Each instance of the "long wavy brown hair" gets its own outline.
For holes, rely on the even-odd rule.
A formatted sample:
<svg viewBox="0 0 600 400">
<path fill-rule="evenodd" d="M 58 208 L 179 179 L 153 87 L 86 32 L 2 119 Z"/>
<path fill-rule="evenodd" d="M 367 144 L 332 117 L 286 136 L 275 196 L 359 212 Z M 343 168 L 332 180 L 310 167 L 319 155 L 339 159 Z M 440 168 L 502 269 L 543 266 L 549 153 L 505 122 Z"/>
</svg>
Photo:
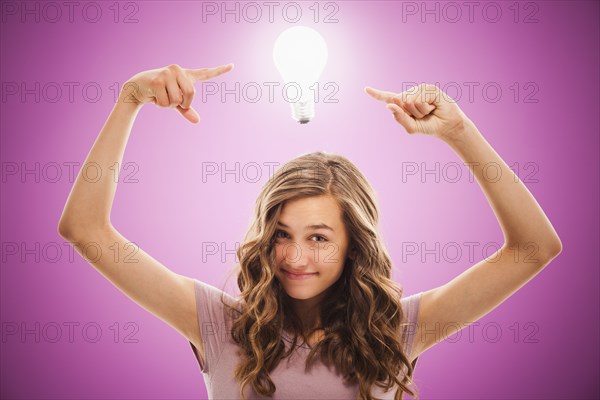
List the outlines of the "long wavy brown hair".
<svg viewBox="0 0 600 400">
<path fill-rule="evenodd" d="M 347 384 L 358 384 L 359 390 L 358 398 L 372 400 L 371 388 L 376 385 L 387 391 L 396 386 L 395 400 L 403 399 L 403 392 L 419 396 L 407 386 L 414 383 L 412 376 L 414 367 L 402 349 L 408 326 L 401 305 L 402 287 L 392 280 L 392 264 L 377 227 L 379 216 L 375 192 L 358 168 L 343 156 L 324 152 L 314 152 L 296 157 L 279 168 L 263 187 L 257 199 L 253 220 L 238 251 L 237 282 L 240 292 L 240 301 L 233 307 L 223 301 L 227 309 L 233 311 L 231 334 L 233 339 L 239 346 L 240 361 L 235 370 L 235 378 L 241 383 L 240 396 L 245 399 L 244 388 L 250 384 L 255 392 L 263 396 L 272 397 L 276 389 L 269 373 L 296 348 L 299 336 L 305 342 L 316 329 L 322 329 L 324 334 L 319 342 L 311 348 L 306 360 L 305 371 L 309 370 L 317 359 L 329 366 L 335 366 Z M 315 328 L 305 335 L 299 318 L 292 309 L 289 298 L 275 275 L 275 257 L 273 244 L 282 207 L 287 200 L 320 195 L 332 195 L 343 211 L 343 220 L 349 235 L 348 249 L 353 249 L 353 257 L 346 257 L 341 277 L 327 291 L 327 296 L 320 307 L 321 327 Z M 293 333 L 293 343 L 287 350 L 282 337 L 282 329 Z"/>
</svg>

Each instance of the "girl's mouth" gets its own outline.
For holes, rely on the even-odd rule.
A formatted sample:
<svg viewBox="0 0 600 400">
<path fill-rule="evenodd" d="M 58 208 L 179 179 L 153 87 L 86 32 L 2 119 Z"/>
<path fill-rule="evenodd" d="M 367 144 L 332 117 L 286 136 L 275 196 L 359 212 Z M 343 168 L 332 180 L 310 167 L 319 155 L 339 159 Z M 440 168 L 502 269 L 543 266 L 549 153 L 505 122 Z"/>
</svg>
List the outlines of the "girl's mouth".
<svg viewBox="0 0 600 400">
<path fill-rule="evenodd" d="M 303 280 L 308 279 L 316 275 L 318 274 L 316 273 L 307 273 L 297 274 L 291 273 L 285 270 L 282 270 L 286 278 L 293 280 Z"/>
</svg>

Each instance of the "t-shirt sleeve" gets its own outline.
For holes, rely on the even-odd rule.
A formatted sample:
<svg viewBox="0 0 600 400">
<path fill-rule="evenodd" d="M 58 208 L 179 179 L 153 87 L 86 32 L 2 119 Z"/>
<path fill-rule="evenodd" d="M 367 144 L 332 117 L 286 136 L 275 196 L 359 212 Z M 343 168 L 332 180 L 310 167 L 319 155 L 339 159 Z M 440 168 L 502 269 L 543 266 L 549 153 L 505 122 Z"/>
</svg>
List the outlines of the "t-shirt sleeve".
<svg viewBox="0 0 600 400">
<path fill-rule="evenodd" d="M 195 297 L 198 321 L 198 327 L 200 331 L 205 354 L 203 359 L 200 353 L 193 343 L 189 342 L 196 359 L 202 372 L 207 373 L 216 366 L 227 340 L 227 336 L 230 331 L 230 325 L 225 317 L 227 312 L 226 308 L 222 302 L 223 295 L 230 305 L 232 297 L 228 294 L 217 288 L 211 285 L 195 279 Z"/>
<path fill-rule="evenodd" d="M 423 292 L 421 292 L 401 298 L 401 302 L 406 318 L 403 328 L 403 334 L 405 350 L 407 357 L 411 358 L 412 352 L 414 346 L 415 336 L 419 315 L 421 299 Z"/>
</svg>

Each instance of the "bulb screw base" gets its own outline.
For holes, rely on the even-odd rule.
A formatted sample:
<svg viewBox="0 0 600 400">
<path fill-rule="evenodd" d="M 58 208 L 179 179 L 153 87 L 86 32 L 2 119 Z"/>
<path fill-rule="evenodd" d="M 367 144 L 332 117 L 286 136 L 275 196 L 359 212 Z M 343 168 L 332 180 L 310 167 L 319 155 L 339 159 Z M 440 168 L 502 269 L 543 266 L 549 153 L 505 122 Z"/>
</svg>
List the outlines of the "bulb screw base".
<svg viewBox="0 0 600 400">
<path fill-rule="evenodd" d="M 301 124 L 305 124 L 309 122 L 314 116 L 314 102 L 303 100 L 292 103 L 292 118 L 297 121 Z"/>
</svg>

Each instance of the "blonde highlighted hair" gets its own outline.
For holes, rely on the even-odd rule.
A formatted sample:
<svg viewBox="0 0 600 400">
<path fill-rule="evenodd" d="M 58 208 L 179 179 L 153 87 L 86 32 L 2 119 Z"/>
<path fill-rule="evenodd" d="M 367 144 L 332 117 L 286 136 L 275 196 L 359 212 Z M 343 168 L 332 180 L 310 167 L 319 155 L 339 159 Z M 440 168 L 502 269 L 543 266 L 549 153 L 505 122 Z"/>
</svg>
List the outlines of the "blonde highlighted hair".
<svg viewBox="0 0 600 400">
<path fill-rule="evenodd" d="M 335 198 L 343 212 L 343 219 L 349 238 L 348 248 L 353 250 L 352 258 L 346 257 L 341 277 L 328 290 L 328 295 L 321 306 L 322 339 L 309 351 L 304 369 L 309 370 L 316 360 L 320 359 L 326 366 L 334 366 L 348 384 L 357 384 L 359 389 L 358 398 L 372 400 L 371 390 L 375 384 L 387 391 L 396 386 L 395 400 L 401 400 L 405 392 L 414 397 L 419 395 L 410 389 L 414 367 L 403 350 L 407 322 L 401 305 L 402 287 L 392 280 L 392 263 L 377 228 L 379 215 L 374 190 L 356 166 L 343 156 L 324 152 L 314 152 L 296 157 L 279 168 L 262 188 L 256 202 L 253 220 L 237 253 L 238 261 L 237 284 L 240 291 L 240 300 L 235 309 L 224 302 L 225 306 L 233 312 L 231 335 L 239 347 L 240 361 L 235 370 L 235 378 L 241 383 L 240 395 L 244 398 L 244 388 L 249 384 L 258 395 L 272 397 L 276 389 L 270 375 L 282 359 L 288 357 L 295 348 L 298 337 L 310 337 L 302 332 L 300 321 L 291 308 L 288 297 L 275 275 L 274 258 L 274 239 L 281 210 L 286 201 L 305 197 L 329 195 Z M 293 343 L 287 351 L 282 336 L 283 328 L 294 333 Z"/>
</svg>

